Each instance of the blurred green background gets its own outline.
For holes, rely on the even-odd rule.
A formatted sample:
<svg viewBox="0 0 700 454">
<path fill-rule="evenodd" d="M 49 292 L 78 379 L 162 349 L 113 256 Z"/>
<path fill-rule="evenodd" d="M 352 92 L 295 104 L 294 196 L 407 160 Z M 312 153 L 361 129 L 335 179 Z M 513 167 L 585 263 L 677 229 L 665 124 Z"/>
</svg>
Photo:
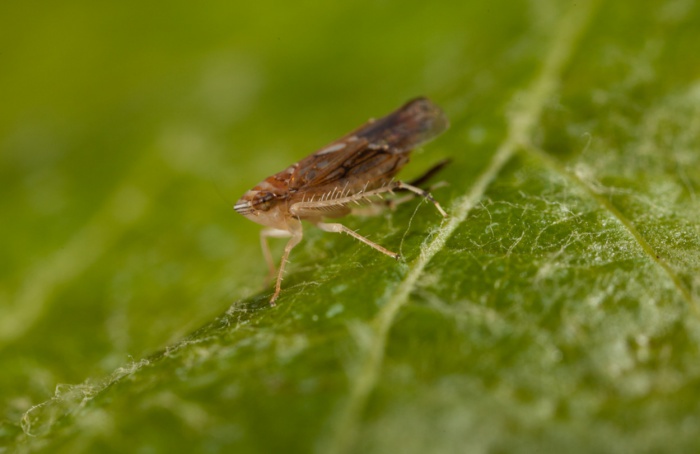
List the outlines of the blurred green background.
<svg viewBox="0 0 700 454">
<path fill-rule="evenodd" d="M 217 452 L 227 446 L 246 452 L 323 450 L 328 446 L 380 452 L 399 447 L 416 452 L 519 450 L 572 447 L 623 452 L 627 441 L 662 417 L 673 421 L 647 440 L 651 448 L 692 446 L 699 425 L 691 385 L 697 382 L 697 315 L 687 315 L 698 299 L 698 207 L 697 139 L 673 141 L 683 131 L 697 131 L 697 109 L 682 103 L 698 92 L 700 10 L 693 1 L 599 3 L 554 1 L 438 2 L 401 1 L 311 2 L 139 2 L 99 3 L 69 0 L 60 3 L 6 2 L 0 6 L 0 312 L 0 445 L 11 451 L 100 452 Z M 407 389 L 377 391 L 359 411 L 359 429 L 331 440 L 338 406 L 353 396 L 354 359 L 362 357 L 363 330 L 369 326 L 441 222 L 430 207 L 414 204 L 371 220 L 349 219 L 346 224 L 393 248 L 403 247 L 409 265 L 396 265 L 363 250 L 347 238 L 306 230 L 305 245 L 295 252 L 279 308 L 266 307 L 265 266 L 258 242 L 259 227 L 233 212 L 232 204 L 250 187 L 368 120 L 389 112 L 414 96 L 427 95 L 447 111 L 452 130 L 414 156 L 407 179 L 448 155 L 455 160 L 442 176 L 450 185 L 435 192 L 447 208 L 470 191 L 512 129 L 513 117 L 568 27 L 581 27 L 581 38 L 564 51 L 571 53 L 527 138 L 559 160 L 559 165 L 526 154 L 499 176 L 473 226 L 461 229 L 449 249 L 474 258 L 474 271 L 454 259 L 435 257 L 437 270 L 427 270 L 408 300 L 422 311 L 436 301 L 445 307 L 469 300 L 489 309 L 473 327 L 460 324 L 473 313 L 454 307 L 447 331 L 429 314 L 400 316 L 408 325 L 387 348 L 389 358 L 417 354 L 383 379 L 405 381 Z M 556 222 L 552 190 L 582 192 L 560 181 L 570 169 L 583 183 L 592 168 L 602 185 L 623 189 L 632 198 L 607 205 L 590 194 L 570 204 L 574 213 L 601 202 L 588 220 L 592 239 L 610 228 L 598 218 L 627 215 L 671 268 L 651 300 L 669 302 L 685 336 L 659 340 L 679 356 L 665 363 L 663 347 L 653 348 L 659 372 L 685 390 L 666 408 L 666 388 L 637 395 L 639 421 L 621 409 L 631 405 L 599 373 L 586 351 L 590 338 L 574 336 L 570 369 L 552 371 L 562 399 L 571 391 L 614 396 L 597 407 L 543 407 L 548 386 L 499 393 L 493 375 L 525 345 L 558 344 L 564 337 L 550 319 L 519 318 L 543 328 L 545 334 L 496 342 L 498 330 L 484 321 L 510 314 L 510 304 L 519 301 L 525 314 L 564 313 L 566 302 L 587 301 L 580 274 L 569 274 L 554 286 L 559 303 L 546 304 L 553 292 L 527 293 L 544 268 L 542 256 L 560 266 L 556 250 L 566 241 L 536 235 L 521 244 L 533 249 L 517 263 L 491 270 L 479 253 L 507 257 L 518 242 L 496 253 L 476 237 L 509 224 L 503 235 L 516 237 L 525 212 L 503 210 L 504 220 L 486 222 L 489 200 L 517 203 L 524 190 L 541 191 L 531 222 Z M 658 267 L 646 252 L 610 269 L 600 269 L 584 241 L 580 261 L 602 290 L 618 271 L 622 281 L 641 279 L 636 270 Z M 450 352 L 451 337 L 475 330 L 484 336 L 479 347 L 502 355 L 491 371 L 465 365 L 471 346 Z M 462 432 L 463 416 L 446 417 L 456 394 L 496 423 L 490 429 L 473 422 Z M 639 199 L 656 207 L 671 204 L 655 188 L 681 187 L 670 212 L 647 217 L 648 205 L 633 211 Z M 446 426 L 442 443 L 431 447 L 418 428 L 433 418 Z M 651 152 L 628 155 L 648 122 L 655 124 Z M 547 414 L 530 426 L 528 412 L 499 410 L 521 402 Z M 633 315 L 648 290 L 636 289 L 623 298 Z M 405 413 L 412 417 L 406 426 L 381 425 L 382 416 Z M 645 114 L 653 109 L 675 112 L 659 126 Z M 460 388 L 423 401 L 421 389 Z M 585 155 L 591 137 L 599 138 L 600 155 Z M 47 414 L 22 418 L 32 406 L 44 403 Z M 634 344 L 634 336 L 625 332 L 614 342 Z M 643 162 L 638 173 L 626 174 L 630 162 Z M 485 388 L 454 383 L 478 378 Z M 575 316 L 602 323 L 595 314 L 584 312 Z M 639 246 L 616 243 L 622 254 Z M 503 290 L 505 297 L 490 295 L 491 287 Z M 608 353 L 601 337 L 593 347 Z M 578 225 L 563 225 L 562 238 Z M 514 169 L 538 169 L 525 177 Z M 475 394 L 495 399 L 473 403 Z"/>
</svg>

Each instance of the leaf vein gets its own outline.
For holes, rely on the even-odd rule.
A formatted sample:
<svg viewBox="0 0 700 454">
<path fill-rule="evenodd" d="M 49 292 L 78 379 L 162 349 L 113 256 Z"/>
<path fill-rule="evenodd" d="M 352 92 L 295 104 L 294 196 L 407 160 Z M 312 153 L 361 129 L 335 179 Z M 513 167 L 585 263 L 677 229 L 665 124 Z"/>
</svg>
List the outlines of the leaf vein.
<svg viewBox="0 0 700 454">
<path fill-rule="evenodd" d="M 542 162 L 553 171 L 569 180 L 581 188 L 617 221 L 623 226 L 646 255 L 662 269 L 672 282 L 674 286 L 696 317 L 700 317 L 700 302 L 696 301 L 691 292 L 683 283 L 681 278 L 669 263 L 660 256 L 653 247 L 635 226 L 633 221 L 622 213 L 610 200 L 574 173 L 568 170 L 557 160 L 547 152 L 528 142 L 523 148 L 524 152 Z"/>
<path fill-rule="evenodd" d="M 552 45 L 539 75 L 535 77 L 530 87 L 524 92 L 515 95 L 512 111 L 509 116 L 507 135 L 490 162 L 467 194 L 457 199 L 451 206 L 451 217 L 442 223 L 432 240 L 424 244 L 418 257 L 414 260 L 406 277 L 396 288 L 371 324 L 371 339 L 366 349 L 356 376 L 352 377 L 349 394 L 337 413 L 328 437 L 322 441 L 322 452 L 340 453 L 351 451 L 359 429 L 361 416 L 369 398 L 377 383 L 383 364 L 389 333 L 399 311 L 405 305 L 419 278 L 433 257 L 444 248 L 446 243 L 455 231 L 467 218 L 469 213 L 482 198 L 486 190 L 522 144 L 527 142 L 548 99 L 556 92 L 563 72 L 575 50 L 578 42 L 598 4 L 597 0 L 577 4 L 569 10 L 552 37 Z"/>
</svg>

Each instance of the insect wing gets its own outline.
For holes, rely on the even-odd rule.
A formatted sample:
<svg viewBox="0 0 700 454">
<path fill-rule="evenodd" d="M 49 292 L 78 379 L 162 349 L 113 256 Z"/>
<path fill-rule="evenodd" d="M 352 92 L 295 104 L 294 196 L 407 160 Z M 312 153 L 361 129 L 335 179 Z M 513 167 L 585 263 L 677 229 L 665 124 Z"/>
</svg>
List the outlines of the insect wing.
<svg viewBox="0 0 700 454">
<path fill-rule="evenodd" d="M 341 178 L 339 169 L 343 169 L 343 164 L 347 162 L 367 148 L 367 141 L 359 139 L 355 137 L 346 137 L 339 140 L 311 155 L 303 159 L 296 164 L 296 168 L 291 178 L 290 188 L 301 190 L 308 188 L 323 186 Z"/>
<path fill-rule="evenodd" d="M 371 121 L 299 162 L 291 179 L 294 189 L 301 190 L 305 188 L 321 187 L 338 183 L 354 185 L 380 179 L 390 179 L 408 160 L 408 154 L 413 148 L 434 138 L 444 131 L 450 125 L 442 110 L 426 98 L 416 98 L 392 113 L 380 119 Z"/>
<path fill-rule="evenodd" d="M 377 146 L 387 146 L 398 152 L 408 152 L 416 147 L 433 139 L 449 128 L 449 121 L 441 109 L 426 98 L 421 97 L 410 101 L 392 113 L 382 118 L 367 123 L 348 135 L 367 140 L 371 144 Z"/>
</svg>

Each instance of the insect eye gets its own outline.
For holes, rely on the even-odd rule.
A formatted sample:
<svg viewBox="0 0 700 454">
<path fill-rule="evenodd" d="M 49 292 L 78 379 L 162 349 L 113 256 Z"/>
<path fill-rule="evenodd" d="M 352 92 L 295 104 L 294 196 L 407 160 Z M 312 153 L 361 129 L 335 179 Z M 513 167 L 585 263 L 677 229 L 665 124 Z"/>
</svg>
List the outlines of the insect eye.
<svg viewBox="0 0 700 454">
<path fill-rule="evenodd" d="M 272 200 L 276 197 L 272 192 L 261 192 L 255 197 L 254 204 L 255 209 L 262 211 L 267 211 L 271 208 L 272 204 Z"/>
</svg>

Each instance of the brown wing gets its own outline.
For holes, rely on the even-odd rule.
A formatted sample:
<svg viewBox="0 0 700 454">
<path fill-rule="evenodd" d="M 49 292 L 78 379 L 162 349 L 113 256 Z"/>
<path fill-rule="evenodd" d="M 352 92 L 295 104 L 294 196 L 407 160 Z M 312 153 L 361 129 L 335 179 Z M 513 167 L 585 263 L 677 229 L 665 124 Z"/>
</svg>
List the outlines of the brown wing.
<svg viewBox="0 0 700 454">
<path fill-rule="evenodd" d="M 371 120 L 359 128 L 302 160 L 297 165 L 292 175 L 290 187 L 300 192 L 332 186 L 344 186 L 351 192 L 359 191 L 364 187 L 371 187 L 391 179 L 408 160 L 408 154 L 413 148 L 434 138 L 445 130 L 450 125 L 442 110 L 426 98 L 416 98 L 388 115 L 377 120 Z"/>
<path fill-rule="evenodd" d="M 408 102 L 395 111 L 384 117 L 377 120 L 371 120 L 347 136 L 356 136 L 363 139 L 374 145 L 387 145 L 399 152 L 409 152 L 417 146 L 436 137 L 448 128 L 449 122 L 443 111 L 428 99 L 421 97 Z"/>
</svg>

